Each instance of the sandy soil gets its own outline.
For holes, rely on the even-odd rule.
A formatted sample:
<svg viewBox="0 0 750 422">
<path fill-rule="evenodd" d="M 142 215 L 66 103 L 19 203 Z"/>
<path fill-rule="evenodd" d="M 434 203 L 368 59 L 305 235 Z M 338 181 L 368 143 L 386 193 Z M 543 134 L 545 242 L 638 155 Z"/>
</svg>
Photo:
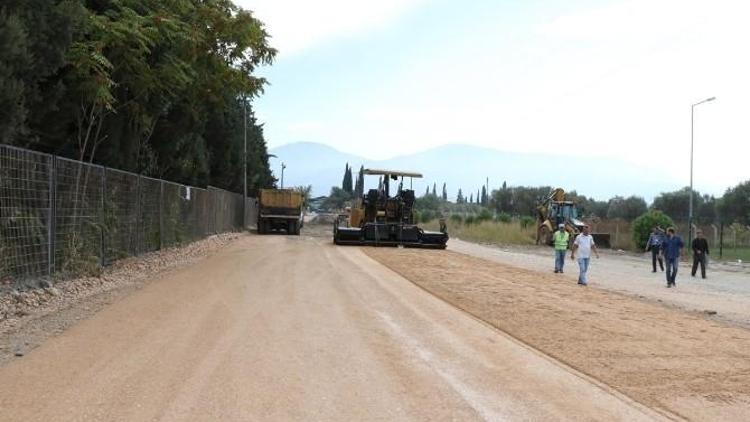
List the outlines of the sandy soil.
<svg viewBox="0 0 750 422">
<path fill-rule="evenodd" d="M 640 299 L 665 304 L 689 311 L 710 312 L 713 318 L 750 328 L 750 273 L 745 272 L 744 268 L 727 264 L 710 264 L 707 274 L 708 278 L 704 280 L 690 275 L 690 263 L 686 262 L 681 263 L 679 268 L 676 289 L 667 289 L 664 272 L 652 273 L 650 255 L 639 256 L 603 250 L 600 259 L 594 259 L 591 264 L 590 275 L 591 283 L 597 287 L 634 296 Z M 531 270 L 553 273 L 554 261 L 552 249 L 547 247 L 503 248 L 480 245 L 451 238 L 449 245 L 450 250 L 504 264 L 508 264 Z M 559 276 L 573 281 L 577 279 L 578 269 L 576 263 L 567 258 L 565 266 L 565 274 Z"/>
<path fill-rule="evenodd" d="M 196 242 L 118 261 L 106 268 L 100 276 L 58 280 L 52 280 L 47 288 L 35 288 L 19 291 L 14 290 L 0 291 L 0 365 L 28 352 L 52 336 L 59 334 L 72 325 L 95 314 L 102 308 L 146 284 L 156 276 L 170 270 L 193 264 L 220 249 L 240 236 L 236 233 L 227 233 L 209 237 Z"/>
<path fill-rule="evenodd" d="M 163 275 L 0 369 L 0 416 L 9 421 L 278 420 L 621 420 L 628 421 L 660 419 L 669 413 L 656 413 L 603 384 L 544 355 L 428 293 L 364 255 L 359 248 L 334 247 L 328 239 L 306 236 L 248 236 L 241 238 L 200 263 Z M 412 259 L 429 259 L 442 255 L 420 254 Z M 387 250 L 400 260 L 399 250 Z"/>
<path fill-rule="evenodd" d="M 548 272 L 534 271 L 450 251 L 368 248 L 365 253 L 430 292 L 496 327 L 523 342 L 651 407 L 691 420 L 746 420 L 750 412 L 750 330 L 709 318 L 703 312 L 689 312 L 596 287 L 609 282 L 603 272 L 594 272 L 595 286 L 578 287 L 573 279 Z M 603 268 L 604 264 L 597 260 L 593 268 Z M 678 292 L 684 287 L 678 279 Z"/>
</svg>

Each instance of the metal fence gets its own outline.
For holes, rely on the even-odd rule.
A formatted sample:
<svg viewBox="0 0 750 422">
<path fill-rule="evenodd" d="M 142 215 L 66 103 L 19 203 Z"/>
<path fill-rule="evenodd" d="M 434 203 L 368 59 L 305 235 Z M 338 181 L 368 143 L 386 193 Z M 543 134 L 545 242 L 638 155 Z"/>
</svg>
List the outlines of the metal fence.
<svg viewBox="0 0 750 422">
<path fill-rule="evenodd" d="M 56 273 L 82 273 L 107 265 L 116 260 L 204 238 L 208 235 L 242 229 L 244 214 L 252 214 L 252 198 L 244 205 L 242 195 L 211 187 L 207 189 L 193 187 L 0 144 L 0 281 L 39 277 Z"/>
</svg>

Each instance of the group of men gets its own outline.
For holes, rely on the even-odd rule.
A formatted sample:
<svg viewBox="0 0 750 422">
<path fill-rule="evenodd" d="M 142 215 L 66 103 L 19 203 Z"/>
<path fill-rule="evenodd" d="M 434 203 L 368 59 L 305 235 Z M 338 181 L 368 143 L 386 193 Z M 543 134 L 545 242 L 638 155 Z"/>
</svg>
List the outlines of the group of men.
<svg viewBox="0 0 750 422">
<path fill-rule="evenodd" d="M 598 259 L 599 254 L 588 225 L 584 225 L 581 233 L 575 237 L 571 248 L 570 241 L 570 233 L 565 229 L 565 224 L 561 223 L 553 235 L 553 242 L 555 250 L 555 273 L 563 273 L 565 260 L 568 249 L 571 249 L 571 259 L 578 262 L 579 268 L 578 284 L 584 286 L 588 285 L 588 273 L 592 251 Z M 659 227 L 654 227 L 646 245 L 646 252 L 651 251 L 653 272 L 657 273 L 657 261 L 662 271 L 666 271 L 667 288 L 676 287 L 676 280 L 679 262 L 684 246 L 682 238 L 675 234 L 675 230 L 672 226 L 665 231 Z M 692 277 L 696 275 L 698 266 L 700 266 L 702 279 L 706 278 L 707 257 L 709 253 L 708 244 L 701 230 L 696 230 L 696 236 L 691 245 L 693 252 Z"/>
<path fill-rule="evenodd" d="M 652 258 L 652 272 L 657 272 L 657 261 L 662 272 L 666 269 L 664 263 L 666 260 L 666 265 L 667 287 L 674 287 L 676 282 L 676 277 L 678 265 L 684 244 L 680 236 L 675 234 L 675 229 L 671 227 L 666 230 L 666 235 L 664 230 L 657 226 L 653 228 L 646 245 L 646 252 L 650 251 Z M 700 266 L 702 279 L 706 279 L 706 272 L 707 258 L 709 254 L 709 248 L 707 240 L 704 238 L 702 230 L 696 230 L 696 237 L 692 242 L 691 246 L 693 254 L 693 259 L 691 275 L 695 277 L 698 267 Z"/>
</svg>

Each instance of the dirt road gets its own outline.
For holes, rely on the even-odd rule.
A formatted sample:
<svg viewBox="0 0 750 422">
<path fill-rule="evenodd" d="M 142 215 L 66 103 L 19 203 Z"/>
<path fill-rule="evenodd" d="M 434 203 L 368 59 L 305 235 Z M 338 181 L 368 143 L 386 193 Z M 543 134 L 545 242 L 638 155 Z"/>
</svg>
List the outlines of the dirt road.
<svg viewBox="0 0 750 422">
<path fill-rule="evenodd" d="M 582 288 L 572 279 L 548 272 L 540 272 L 490 261 L 451 251 L 423 251 L 370 248 L 366 253 L 425 289 L 524 342 L 650 406 L 692 420 L 746 421 L 750 412 L 750 331 L 734 324 L 728 324 L 702 312 L 690 312 L 590 285 Z"/>
<path fill-rule="evenodd" d="M 716 312 L 715 318 L 750 328 L 750 274 L 723 264 L 711 264 L 708 273 L 708 280 L 690 276 L 690 264 L 684 261 L 679 267 L 676 289 L 666 289 L 664 272 L 652 273 L 650 253 L 640 257 L 603 250 L 601 259 L 593 261 L 590 272 L 591 281 L 596 287 L 670 305 L 682 309 L 692 311 L 711 311 Z M 492 261 L 546 273 L 552 272 L 554 259 L 550 248 L 503 249 L 496 247 L 480 245 L 451 238 L 449 249 L 454 251 Z M 564 278 L 575 280 L 577 276 L 577 263 L 567 259 Z"/>
<path fill-rule="evenodd" d="M 0 369 L 0 414 L 3 421 L 276 420 L 645 420 L 662 418 L 657 414 L 518 342 L 440 300 L 368 258 L 358 248 L 336 248 L 326 240 L 312 237 L 258 236 L 249 235 L 199 264 L 170 273 L 107 308 Z"/>
</svg>

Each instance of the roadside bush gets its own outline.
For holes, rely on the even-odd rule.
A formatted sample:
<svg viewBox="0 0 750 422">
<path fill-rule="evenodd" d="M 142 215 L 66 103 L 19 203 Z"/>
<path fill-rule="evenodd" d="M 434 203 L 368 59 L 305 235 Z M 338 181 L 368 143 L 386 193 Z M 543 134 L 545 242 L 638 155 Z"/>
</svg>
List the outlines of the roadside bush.
<svg viewBox="0 0 750 422">
<path fill-rule="evenodd" d="M 419 221 L 425 223 L 429 222 L 435 219 L 435 212 L 431 210 L 427 209 L 422 211 L 419 214 Z"/>
<path fill-rule="evenodd" d="M 476 218 L 473 214 L 468 216 L 464 219 L 464 223 L 467 225 L 471 225 L 476 223 L 477 222 Z"/>
<path fill-rule="evenodd" d="M 503 212 L 504 213 L 499 213 L 496 217 L 496 221 L 498 222 L 505 223 L 509 223 L 512 221 L 512 217 L 508 214 Z"/>
<path fill-rule="evenodd" d="M 463 219 L 461 215 L 459 214 L 451 214 L 449 218 L 450 222 L 456 224 L 461 224 L 463 221 Z"/>
<path fill-rule="evenodd" d="M 476 220 L 478 222 L 489 221 L 493 219 L 492 213 L 487 209 L 485 208 L 481 210 L 481 212 L 477 215 Z"/>
<path fill-rule="evenodd" d="M 651 210 L 644 214 L 643 214 L 634 220 L 632 232 L 633 242 L 639 250 L 645 249 L 648 239 L 653 227 L 657 226 L 665 229 L 675 224 L 669 216 L 658 210 Z"/>
<path fill-rule="evenodd" d="M 521 217 L 520 222 L 521 227 L 525 229 L 533 226 L 536 224 L 536 220 L 532 217 L 528 216 L 523 216 L 525 217 Z"/>
</svg>

